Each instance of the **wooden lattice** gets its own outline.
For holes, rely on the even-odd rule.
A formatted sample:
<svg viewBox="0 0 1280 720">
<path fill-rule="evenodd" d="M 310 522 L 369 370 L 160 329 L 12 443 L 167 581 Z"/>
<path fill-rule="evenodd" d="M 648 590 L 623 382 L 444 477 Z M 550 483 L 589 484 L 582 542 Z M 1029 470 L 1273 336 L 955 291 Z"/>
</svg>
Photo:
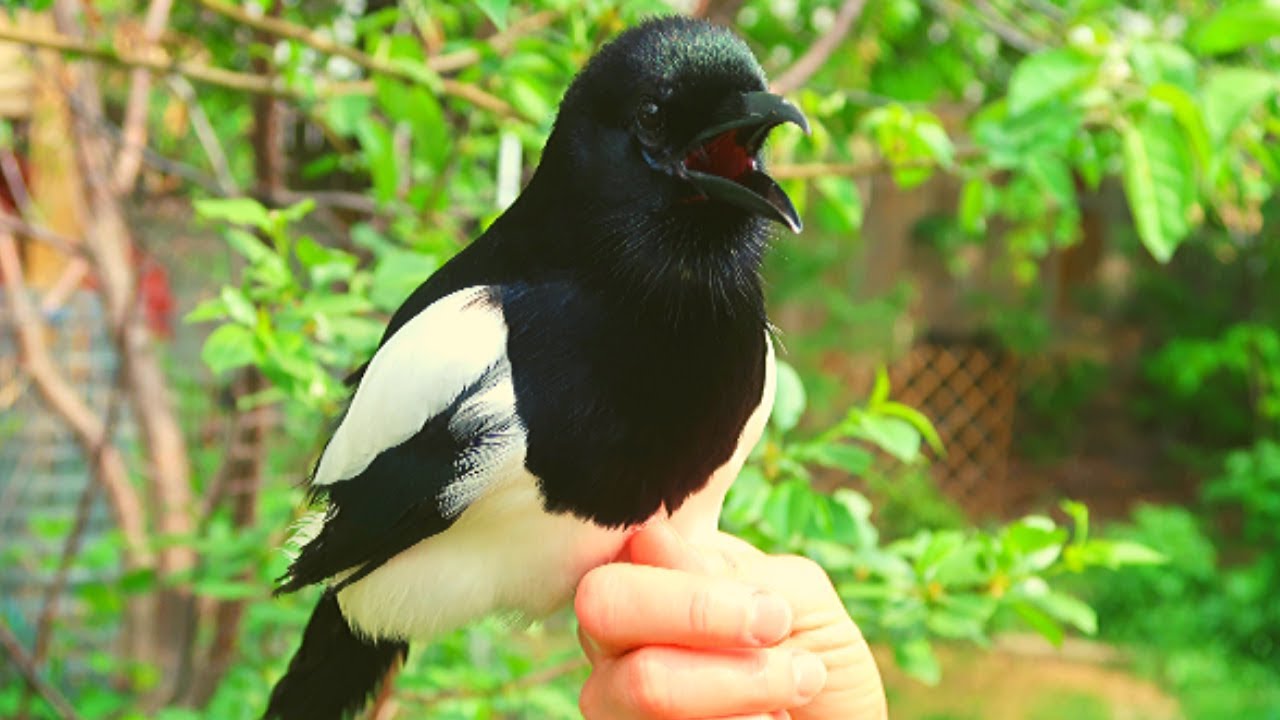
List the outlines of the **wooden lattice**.
<svg viewBox="0 0 1280 720">
<path fill-rule="evenodd" d="M 926 343 L 917 345 L 889 369 L 895 399 L 919 409 L 934 422 L 946 450 L 945 456 L 937 457 L 930 451 L 934 476 L 941 493 L 973 514 L 1000 514 L 1004 504 L 1002 489 L 1006 487 L 1016 396 L 1016 361 L 1011 354 L 984 345 L 956 343 L 941 344 Z"/>
</svg>

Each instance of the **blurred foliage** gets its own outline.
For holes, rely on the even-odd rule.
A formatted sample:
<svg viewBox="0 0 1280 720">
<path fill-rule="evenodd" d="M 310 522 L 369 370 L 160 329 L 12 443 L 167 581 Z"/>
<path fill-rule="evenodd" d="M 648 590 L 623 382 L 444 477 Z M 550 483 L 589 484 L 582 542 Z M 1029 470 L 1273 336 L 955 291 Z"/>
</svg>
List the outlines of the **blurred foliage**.
<svg viewBox="0 0 1280 720">
<path fill-rule="evenodd" d="M 796 367 L 782 363 L 772 426 L 730 496 L 723 525 L 771 551 L 802 552 L 823 562 L 868 636 L 891 644 L 902 667 L 928 681 L 939 674 L 931 644 L 940 639 L 984 642 L 994 630 L 1017 622 L 1057 641 L 1070 629 L 1153 646 L 1166 678 L 1196 708 L 1238 708 L 1235 718 L 1271 700 L 1192 692 L 1265 671 L 1280 622 L 1261 592 L 1276 585 L 1276 422 L 1280 401 L 1278 244 L 1268 210 L 1280 172 L 1277 152 L 1280 12 L 1274 2 L 1052 0 L 1029 3 L 869 0 L 854 29 L 815 76 L 791 94 L 814 123 L 812 138 L 779 132 L 768 153 L 811 230 L 779 248 L 769 265 L 771 300 L 820 306 L 827 324 L 794 340 Z M 196 547 L 201 560 L 189 575 L 160 578 L 147 574 L 73 584 L 75 598 L 94 624 L 111 627 L 130 596 L 169 583 L 206 598 L 249 598 L 234 664 L 206 708 L 164 708 L 157 718 L 255 718 L 298 637 L 315 595 L 265 599 L 285 560 L 275 549 L 303 499 L 295 487 L 346 394 L 339 378 L 369 355 L 390 309 L 498 214 L 533 167 L 564 87 L 597 46 L 645 15 L 671 11 L 665 3 L 547 0 L 526 4 L 402 0 L 366 14 L 357 3 L 285 3 L 282 18 L 362 52 L 395 72 L 376 72 L 291 39 L 260 43 L 254 32 L 196 3 L 176 3 L 171 18 L 173 51 L 246 73 L 265 57 L 275 66 L 301 129 L 291 141 L 291 187 L 317 190 L 315 199 L 273 210 L 247 198 L 218 198 L 208 177 L 189 193 L 199 217 L 222 234 L 240 270 L 188 317 L 211 326 L 202 359 L 221 384 L 240 368 L 258 368 L 270 387 L 241 403 L 282 408 L 285 438 L 275 438 L 256 525 L 241 529 L 220 509 L 190 537 L 154 539 Z M 1214 435 L 1206 462 L 1222 471 L 1205 492 L 1204 517 L 1177 509 L 1140 510 L 1129 527 L 1092 533 L 1086 508 L 1066 502 L 1057 516 L 1035 515 L 992 529 L 969 529 L 927 489 L 894 485 L 900 505 L 873 518 L 867 497 L 848 489 L 820 490 L 854 476 L 923 478 L 921 446 L 939 444 L 929 420 L 891 398 L 885 377 L 851 407 L 803 349 L 889 349 L 913 291 L 904 282 L 880 297 L 862 298 L 847 269 L 860 251 L 864 204 L 858 179 L 882 167 L 905 189 L 945 173 L 961 185 L 957 205 L 924 233 L 959 281 L 977 272 L 967 250 L 987 249 L 1021 301 L 981 296 L 967 298 L 1009 347 L 1032 352 L 1047 341 L 1041 261 L 1080 240 L 1080 195 L 1097 191 L 1123 193 L 1143 257 L 1172 265 L 1147 272 L 1137 295 L 1162 311 L 1142 310 L 1161 346 L 1145 366 L 1152 393 L 1136 411 L 1154 422 L 1200 418 Z M 416 650 L 396 684 L 406 713 L 439 718 L 573 717 L 583 673 L 566 617 L 555 617 L 523 634 L 488 621 Z M 155 93 L 151 145 L 202 177 L 210 149 L 191 129 L 193 115 L 210 123 L 236 188 L 254 187 L 253 105 L 235 91 L 203 86 L 196 101 Z M 837 1 L 749 0 L 735 23 L 775 78 L 832 26 Z M 72 693 L 84 717 L 143 717 L 130 698 L 153 682 L 156 670 L 96 656 L 88 669 L 58 663 L 76 638 L 56 635 L 50 678 Z M 1086 367 L 1029 394 L 1029 405 L 1054 421 L 1052 454 L 1068 446 L 1073 414 L 1094 391 L 1097 376 Z M 327 235 L 312 221 L 335 191 L 355 194 L 362 209 L 347 233 Z M 1234 272 L 1256 291 L 1245 308 L 1216 308 L 1227 300 L 1185 279 L 1207 267 L 1231 287 Z M 98 22 L 111 28 L 139 20 L 143 2 L 94 3 Z M 119 540 L 109 537 L 79 558 L 77 569 L 110 569 Z M 486 36 L 547 12 L 546 26 L 496 47 Z M 479 88 L 506 104 L 508 113 L 474 105 L 456 86 Z M 0 717 L 16 712 L 21 686 L 0 685 Z M 469 57 L 444 75 L 426 67 L 428 57 Z M 119 104 L 127 89 L 122 76 L 107 75 L 109 101 Z M 68 528 L 33 517 L 34 532 L 56 539 Z M 220 458 L 197 452 L 197 477 L 209 477 Z M 1244 536 L 1214 527 L 1218 515 L 1239 520 Z M 1105 579 L 1073 584 L 1065 576 L 1104 569 Z M 27 562 L 19 553 L 5 552 L 6 566 Z"/>
</svg>

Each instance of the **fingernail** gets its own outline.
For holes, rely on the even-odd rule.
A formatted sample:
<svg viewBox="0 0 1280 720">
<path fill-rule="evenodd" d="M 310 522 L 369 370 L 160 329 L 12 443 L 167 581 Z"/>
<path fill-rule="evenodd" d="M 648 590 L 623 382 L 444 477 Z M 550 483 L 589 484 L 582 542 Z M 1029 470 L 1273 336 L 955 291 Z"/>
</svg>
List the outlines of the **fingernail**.
<svg viewBox="0 0 1280 720">
<path fill-rule="evenodd" d="M 798 651 L 793 654 L 793 665 L 797 702 L 807 702 L 817 695 L 824 687 L 827 675 L 826 667 L 819 658 L 811 653 Z"/>
<path fill-rule="evenodd" d="M 750 625 L 750 632 L 753 639 L 761 645 L 772 645 L 782 640 L 790 632 L 791 614 L 789 605 L 781 598 L 776 595 L 764 592 L 757 592 L 753 597 L 753 614 Z"/>
</svg>

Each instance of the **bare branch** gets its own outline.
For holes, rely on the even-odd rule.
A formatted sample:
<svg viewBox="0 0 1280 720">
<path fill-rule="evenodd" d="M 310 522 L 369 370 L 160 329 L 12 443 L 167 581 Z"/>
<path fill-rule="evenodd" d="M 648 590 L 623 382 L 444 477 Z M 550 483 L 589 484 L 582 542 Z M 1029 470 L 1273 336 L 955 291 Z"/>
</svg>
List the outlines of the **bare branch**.
<svg viewBox="0 0 1280 720">
<path fill-rule="evenodd" d="M 125 565 L 131 569 L 150 566 L 152 560 L 146 542 L 145 517 L 140 497 L 129 481 L 125 463 L 117 448 L 105 442 L 108 429 L 57 369 L 44 343 L 44 325 L 28 297 L 15 239 L 8 232 L 0 231 L 0 276 L 4 281 L 8 307 L 20 353 L 22 367 L 53 412 L 62 418 L 76 436 L 87 457 L 95 458 L 94 477 L 103 485 L 117 525 L 124 535 L 126 550 Z"/>
<path fill-rule="evenodd" d="M 557 10 L 546 10 L 523 17 L 511 23 L 505 30 L 495 34 L 486 40 L 486 44 L 497 53 L 502 54 L 508 52 L 520 38 L 534 33 L 550 25 L 562 15 Z M 455 72 L 478 62 L 483 54 L 475 48 L 467 48 L 458 51 L 436 55 L 427 58 L 426 63 L 428 69 L 440 73 Z"/>
<path fill-rule="evenodd" d="M 0 231 L 22 236 L 48 244 L 66 255 L 73 257 L 81 257 L 86 254 L 85 250 L 75 241 L 49 229 L 32 224 L 16 216 L 0 211 Z"/>
<path fill-rule="evenodd" d="M 778 164 L 769 166 L 769 174 L 776 179 L 794 179 L 805 180 L 831 176 L 856 177 L 863 177 L 892 171 L 896 169 L 918 169 L 938 166 L 937 162 L 931 159 L 904 163 L 892 163 L 882 158 L 877 158 L 872 160 L 834 163 L 812 163 Z M 953 150 L 953 161 L 963 162 L 979 158 L 983 153 L 982 148 L 972 145 L 960 145 Z"/>
<path fill-rule="evenodd" d="M 827 61 L 851 29 L 853 24 L 862 13 L 866 0 L 844 0 L 839 9 L 830 28 L 789 68 L 778 76 L 772 85 L 775 92 L 782 94 L 791 92 L 803 86 Z"/>
<path fill-rule="evenodd" d="M 238 192 L 238 188 L 231 173 L 227 157 L 211 123 L 199 102 L 197 94 L 189 81 L 184 77 L 177 75 L 170 75 L 166 82 L 173 91 L 189 108 L 192 125 L 198 141 L 205 152 L 215 176 L 219 190 L 225 195 L 231 195 Z M 141 149 L 146 150 L 145 144 Z"/>
<path fill-rule="evenodd" d="M 115 428 L 119 415 L 123 373 L 117 368 L 109 397 L 103 435 L 88 457 L 91 475 L 77 503 L 73 527 L 65 539 L 53 580 L 45 589 L 40 613 L 38 617 L 32 660 L 36 667 L 42 666 L 46 659 L 54 620 L 57 614 L 58 602 L 66 587 L 72 565 L 79 554 L 100 483 L 95 476 L 101 464 L 101 458 L 108 445 L 113 445 Z"/>
<path fill-rule="evenodd" d="M 242 25 L 266 32 L 278 37 L 297 41 L 320 52 L 344 58 L 371 72 L 415 85 L 434 85 L 424 74 L 430 75 L 434 73 L 429 63 L 426 68 L 414 69 L 404 64 L 385 60 L 367 54 L 353 47 L 341 44 L 309 29 L 277 17 L 253 15 L 241 8 L 221 0 L 198 0 L 203 6 Z M 439 85 L 444 93 L 467 101 L 480 107 L 504 116 L 512 116 L 516 114 L 514 109 L 504 101 L 472 84 L 449 79 L 440 79 Z"/>
<path fill-rule="evenodd" d="M 201 63 L 192 63 L 152 55 L 142 56 L 119 52 L 113 48 L 87 42 L 58 33 L 39 33 L 0 25 L 0 41 L 11 42 L 85 56 L 99 61 L 127 67 L 145 68 L 152 71 L 183 76 L 193 81 L 248 93 L 268 95 L 293 100 L 309 100 L 347 95 L 371 95 L 376 90 L 371 82 L 328 82 L 321 84 L 312 92 L 290 87 L 278 79 L 228 70 Z M 474 85 L 450 79 L 440 79 L 439 87 L 443 94 L 467 101 L 483 109 L 508 117 L 518 116 L 514 108 L 505 101 Z M 412 74 L 401 71 L 394 75 L 399 79 Z"/>
<path fill-rule="evenodd" d="M 997 35 L 1007 44 L 1025 53 L 1032 53 L 1043 48 L 1041 43 L 1005 21 L 1001 17 L 988 3 L 981 0 L 975 0 L 974 4 L 978 22 Z M 948 0 L 927 0 L 929 5 L 937 12 L 953 22 L 958 20 L 968 12 L 963 4 Z"/>
<path fill-rule="evenodd" d="M 147 135 L 147 122 L 151 85 L 151 74 L 146 68 L 138 67 L 131 72 L 130 87 L 122 128 L 124 143 L 116 159 L 115 172 L 112 180 L 114 188 L 120 193 L 127 192 L 134 184 L 142 164 L 141 149 L 145 146 Z M 149 4 L 142 31 L 142 50 L 147 51 L 157 43 L 168 22 L 172 0 L 152 0 Z"/>
<path fill-rule="evenodd" d="M 79 720 L 81 716 L 76 711 L 69 701 L 62 693 L 41 677 L 36 665 L 29 656 L 3 616 L 0 616 L 0 645 L 26 681 L 28 687 L 37 693 L 64 720 Z"/>
</svg>

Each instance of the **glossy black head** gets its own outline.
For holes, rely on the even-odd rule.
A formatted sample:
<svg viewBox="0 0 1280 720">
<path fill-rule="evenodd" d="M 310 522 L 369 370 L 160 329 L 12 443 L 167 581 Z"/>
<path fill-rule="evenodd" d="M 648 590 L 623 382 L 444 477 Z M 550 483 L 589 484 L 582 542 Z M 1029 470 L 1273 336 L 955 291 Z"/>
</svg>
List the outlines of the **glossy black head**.
<svg viewBox="0 0 1280 720">
<path fill-rule="evenodd" d="M 572 203 L 595 238 L 583 241 L 600 245 L 588 255 L 596 262 L 609 262 L 598 251 L 614 250 L 614 260 L 624 254 L 634 273 L 658 273 L 655 264 L 695 282 L 718 284 L 726 273 L 754 275 L 772 221 L 798 232 L 801 222 L 790 200 L 765 172 L 759 152 L 770 130 L 782 123 L 795 123 L 807 131 L 807 122 L 798 109 L 768 91 L 764 72 L 746 44 L 727 30 L 699 20 L 678 17 L 650 20 L 623 33 L 596 54 L 568 89 L 533 184 L 553 187 L 561 202 Z"/>
<path fill-rule="evenodd" d="M 685 210 L 691 219 L 726 220 L 760 217 L 782 223 L 798 232 L 801 222 L 789 199 L 763 170 L 759 152 L 771 128 L 790 121 L 808 130 L 804 115 L 783 99 L 769 93 L 763 71 L 745 43 L 725 29 L 699 20 L 676 17 L 649 21 L 618 36 L 590 61 L 566 94 L 546 156 L 563 155 L 575 177 L 602 191 L 604 201 L 632 201 L 640 196 Z"/>
</svg>

